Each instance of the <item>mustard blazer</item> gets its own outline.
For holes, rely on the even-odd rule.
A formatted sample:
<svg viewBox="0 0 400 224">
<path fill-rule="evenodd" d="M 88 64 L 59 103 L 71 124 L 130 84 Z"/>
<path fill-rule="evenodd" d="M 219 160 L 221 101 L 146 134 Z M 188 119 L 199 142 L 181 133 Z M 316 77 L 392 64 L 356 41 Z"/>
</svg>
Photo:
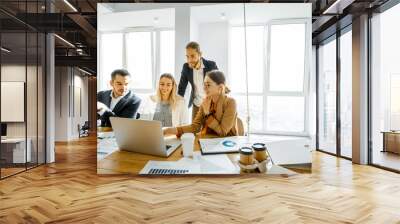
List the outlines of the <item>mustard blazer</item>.
<svg viewBox="0 0 400 224">
<path fill-rule="evenodd" d="M 228 136 L 234 136 L 238 135 L 237 112 L 236 106 L 236 102 L 233 98 L 229 97 L 222 93 L 219 97 L 215 107 L 215 113 L 213 116 L 205 117 L 203 106 L 201 103 L 199 110 L 191 124 L 183 126 L 177 127 L 178 131 L 182 133 L 196 133 L 200 132 L 204 125 L 207 121 L 207 134 L 215 134 L 221 137 Z"/>
</svg>

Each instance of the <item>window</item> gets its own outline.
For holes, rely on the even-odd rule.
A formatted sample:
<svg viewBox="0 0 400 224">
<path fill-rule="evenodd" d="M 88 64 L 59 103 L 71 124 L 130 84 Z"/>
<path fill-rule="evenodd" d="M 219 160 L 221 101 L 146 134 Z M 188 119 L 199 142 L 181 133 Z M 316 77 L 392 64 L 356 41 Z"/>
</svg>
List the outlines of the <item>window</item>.
<svg viewBox="0 0 400 224">
<path fill-rule="evenodd" d="M 250 116 L 251 118 L 250 123 L 251 131 L 262 131 L 263 127 L 263 110 L 264 106 L 263 99 L 264 69 L 264 49 L 263 51 L 264 42 L 265 26 L 252 26 L 247 28 L 247 57 L 249 80 L 248 79 L 249 95 Z M 247 106 L 246 87 L 245 64 L 244 27 L 233 27 L 231 31 L 230 54 L 230 73 L 227 78 L 229 82 L 229 86 L 233 90 L 232 95 L 236 99 L 238 107 L 238 114 L 244 123 L 247 116 Z"/>
<path fill-rule="evenodd" d="M 110 76 L 113 70 L 123 67 L 123 33 L 106 33 L 101 35 L 100 50 L 100 79 L 100 86 L 97 87 L 101 90 L 109 88 L 109 84 Z"/>
<path fill-rule="evenodd" d="M 390 129 L 393 130 L 400 130 L 400 102 L 399 98 L 400 94 L 400 74 L 391 74 L 390 87 Z"/>
<path fill-rule="evenodd" d="M 246 29 L 247 35 L 247 59 L 249 79 L 249 93 L 263 93 L 264 59 L 264 48 L 263 50 L 264 42 L 264 26 L 251 26 Z M 244 42 L 245 40 L 244 27 L 233 27 L 231 31 L 231 42 L 230 46 L 231 52 L 230 62 L 231 66 L 230 81 L 232 89 L 236 92 L 242 93 L 246 93 L 246 86 L 242 83 L 246 83 L 245 58 L 245 49 Z"/>
<path fill-rule="evenodd" d="M 100 73 L 99 77 L 100 81 L 99 90 L 109 89 L 108 83 L 110 79 L 110 75 L 113 70 L 120 68 L 125 68 L 132 74 L 132 82 L 130 88 L 133 88 L 137 94 L 143 97 L 151 93 L 154 93 L 159 75 L 163 73 L 170 73 L 174 75 L 175 61 L 174 53 L 175 51 L 175 30 L 158 30 L 150 29 L 116 33 L 107 33 L 101 34 L 100 46 L 101 50 Z"/>
<path fill-rule="evenodd" d="M 400 34 L 397 27 L 400 20 L 400 3 L 380 13 L 375 13 L 371 19 L 371 43 L 372 47 L 371 52 L 371 65 L 372 69 L 370 83 L 371 88 L 370 99 L 370 120 L 371 146 L 372 150 L 370 156 L 373 164 L 389 168 L 400 171 L 400 156 L 391 152 L 396 152 L 396 144 L 397 134 L 392 134 L 386 133 L 384 136 L 383 132 L 400 131 L 400 65 L 399 61 L 400 53 Z M 387 139 L 385 142 L 385 136 Z"/>
<path fill-rule="evenodd" d="M 140 89 L 151 90 L 153 85 L 153 69 L 152 32 L 131 32 L 126 35 L 126 62 L 128 70 L 132 76 L 132 81 L 131 88 L 138 90 Z"/>
<path fill-rule="evenodd" d="M 319 145 L 319 149 L 332 153 L 336 153 L 336 40 L 333 40 L 323 45 L 320 45 L 318 55 L 319 55 L 318 59 L 319 69 L 318 87 L 319 95 L 318 100 L 319 122 L 318 127 L 319 125 L 319 140 L 318 138 Z"/>
<path fill-rule="evenodd" d="M 304 97 L 290 96 L 268 96 L 267 101 L 267 128 L 270 130 L 285 132 L 304 132 L 304 118 L 305 112 L 304 101 Z"/>
<path fill-rule="evenodd" d="M 160 74 L 165 73 L 175 74 L 175 32 L 172 30 L 168 30 L 164 31 L 161 31 L 160 34 Z"/>
<path fill-rule="evenodd" d="M 304 59 L 308 56 L 306 51 L 307 47 L 306 40 L 306 22 L 280 22 L 271 24 L 269 28 L 269 69 L 269 75 L 267 96 L 267 112 L 266 127 L 268 131 L 277 132 L 302 133 L 307 132 L 306 108 L 308 108 L 305 97 L 307 94 L 305 90 L 305 78 L 309 76 L 306 71 L 306 65 L 309 61 Z"/>
<path fill-rule="evenodd" d="M 286 91 L 303 92 L 304 80 L 305 36 L 305 24 L 278 24 L 271 26 L 270 62 L 270 78 L 269 87 L 270 91 Z M 286 81 L 290 79 L 290 82 Z"/>
<path fill-rule="evenodd" d="M 341 155 L 351 158 L 352 156 L 352 34 L 351 30 L 341 35 L 340 40 L 340 108 L 341 132 Z"/>
<path fill-rule="evenodd" d="M 253 25 L 247 26 L 246 32 L 247 44 L 247 59 L 249 96 L 250 120 L 250 132 L 265 133 L 304 134 L 308 131 L 308 126 L 306 117 L 307 103 L 307 93 L 305 86 L 305 81 L 308 77 L 308 64 L 307 38 L 312 38 L 306 33 L 307 25 L 305 20 L 290 20 L 286 21 L 275 21 L 272 23 L 264 25 Z M 237 100 L 239 117 L 243 119 L 247 117 L 246 85 L 245 56 L 245 47 L 244 42 L 245 38 L 244 27 L 236 26 L 231 28 L 230 42 L 228 83 L 232 90 L 233 97 Z"/>
</svg>

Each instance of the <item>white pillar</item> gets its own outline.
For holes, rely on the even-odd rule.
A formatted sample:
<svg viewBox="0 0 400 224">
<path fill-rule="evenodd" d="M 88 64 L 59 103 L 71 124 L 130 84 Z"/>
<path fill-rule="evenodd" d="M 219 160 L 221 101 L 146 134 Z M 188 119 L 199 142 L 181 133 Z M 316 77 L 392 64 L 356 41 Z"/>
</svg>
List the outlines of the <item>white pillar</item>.
<svg viewBox="0 0 400 224">
<path fill-rule="evenodd" d="M 190 7 L 188 6 L 183 6 L 181 7 L 176 7 L 175 10 L 175 66 L 175 78 L 179 81 L 183 64 L 186 62 L 185 49 L 187 43 L 190 42 Z"/>
<path fill-rule="evenodd" d="M 55 49 L 54 34 L 47 34 L 46 39 L 46 64 L 47 62 L 46 69 L 46 163 L 50 163 L 55 162 L 55 147 L 54 143 L 55 125 L 55 53 Z"/>
</svg>

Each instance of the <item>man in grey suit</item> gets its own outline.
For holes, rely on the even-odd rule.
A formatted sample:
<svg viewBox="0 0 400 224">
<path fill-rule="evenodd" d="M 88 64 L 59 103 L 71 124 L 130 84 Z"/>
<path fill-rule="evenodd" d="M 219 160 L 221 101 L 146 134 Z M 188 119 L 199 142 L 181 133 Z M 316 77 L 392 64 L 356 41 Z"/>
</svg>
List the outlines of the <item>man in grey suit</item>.
<svg viewBox="0 0 400 224">
<path fill-rule="evenodd" d="M 217 70 L 218 68 L 214 61 L 203 59 L 199 44 L 196 42 L 189 42 L 186 46 L 186 54 L 187 62 L 183 66 L 181 73 L 180 81 L 178 87 L 178 94 L 184 97 L 184 96 L 188 83 L 191 85 L 192 89 L 188 106 L 191 107 L 193 104 L 192 113 L 192 121 L 196 115 L 205 95 L 203 88 L 203 84 L 204 78 L 206 73 L 212 70 Z"/>
<path fill-rule="evenodd" d="M 119 69 L 112 72 L 110 84 L 113 88 L 110 90 L 101 91 L 97 93 L 97 112 L 101 120 L 101 127 L 111 127 L 110 119 L 109 118 L 113 116 L 118 117 L 131 118 L 135 118 L 138 109 L 141 102 L 140 98 L 135 95 L 132 91 L 127 88 L 130 82 L 131 76 L 127 70 Z"/>
</svg>

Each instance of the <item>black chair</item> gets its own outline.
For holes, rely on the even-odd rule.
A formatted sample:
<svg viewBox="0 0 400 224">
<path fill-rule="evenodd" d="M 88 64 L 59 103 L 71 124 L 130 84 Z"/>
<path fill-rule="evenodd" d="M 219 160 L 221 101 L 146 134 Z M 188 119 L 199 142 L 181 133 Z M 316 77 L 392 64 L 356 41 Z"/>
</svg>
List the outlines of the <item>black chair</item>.
<svg viewBox="0 0 400 224">
<path fill-rule="evenodd" d="M 83 137 L 87 137 L 89 134 L 90 124 L 89 126 L 89 121 L 85 121 L 85 122 L 81 127 L 78 123 L 78 128 L 79 138 Z"/>
</svg>

